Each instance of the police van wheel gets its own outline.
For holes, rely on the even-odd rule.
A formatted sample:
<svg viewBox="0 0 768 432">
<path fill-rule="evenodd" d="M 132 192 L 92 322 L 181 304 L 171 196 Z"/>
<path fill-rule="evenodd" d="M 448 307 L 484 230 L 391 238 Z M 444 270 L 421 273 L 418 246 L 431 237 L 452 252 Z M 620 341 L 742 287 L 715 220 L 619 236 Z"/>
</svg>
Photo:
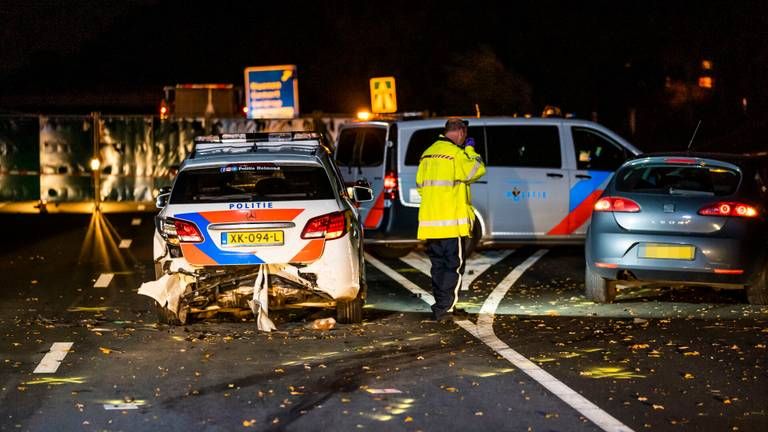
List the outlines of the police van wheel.
<svg viewBox="0 0 768 432">
<path fill-rule="evenodd" d="M 587 264 L 585 272 L 585 294 L 588 299 L 597 303 L 611 303 L 615 300 L 616 294 L 616 281 L 608 280 L 602 277 L 591 269 Z"/>
<path fill-rule="evenodd" d="M 482 231 L 479 225 L 479 223 L 475 223 L 472 230 L 472 236 L 468 240 L 466 245 L 465 254 L 465 259 L 469 258 L 477 249 L 480 243 L 480 240 L 482 236 Z"/>
<path fill-rule="evenodd" d="M 406 246 L 391 246 L 378 245 L 370 247 L 373 253 L 381 258 L 389 259 L 393 259 L 403 257 L 409 254 L 414 248 L 414 247 L 410 245 Z"/>
</svg>

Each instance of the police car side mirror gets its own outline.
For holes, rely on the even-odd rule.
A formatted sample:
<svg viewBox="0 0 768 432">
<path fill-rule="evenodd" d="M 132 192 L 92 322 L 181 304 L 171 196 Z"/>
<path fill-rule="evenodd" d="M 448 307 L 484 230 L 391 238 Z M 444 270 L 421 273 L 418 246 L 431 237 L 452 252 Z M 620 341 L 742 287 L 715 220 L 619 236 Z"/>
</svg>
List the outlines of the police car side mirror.
<svg viewBox="0 0 768 432">
<path fill-rule="evenodd" d="M 170 193 L 159 194 L 158 196 L 155 204 L 158 209 L 161 209 L 165 207 L 168 203 L 170 195 Z"/>
<path fill-rule="evenodd" d="M 373 192 L 371 188 L 360 186 L 354 186 L 353 191 L 353 197 L 356 202 L 368 202 L 373 200 Z"/>
<path fill-rule="evenodd" d="M 170 186 L 163 186 L 159 188 L 159 190 L 158 195 L 169 194 L 171 191 L 172 187 Z"/>
</svg>

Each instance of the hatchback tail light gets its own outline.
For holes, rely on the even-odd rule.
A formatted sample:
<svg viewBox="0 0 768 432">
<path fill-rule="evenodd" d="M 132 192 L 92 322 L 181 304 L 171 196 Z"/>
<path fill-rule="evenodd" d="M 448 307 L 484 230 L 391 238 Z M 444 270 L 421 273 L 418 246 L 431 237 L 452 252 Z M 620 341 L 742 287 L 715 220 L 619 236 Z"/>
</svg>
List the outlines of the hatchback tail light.
<svg viewBox="0 0 768 432">
<path fill-rule="evenodd" d="M 634 201 L 630 199 L 621 197 L 602 197 L 594 204 L 594 211 L 599 212 L 626 212 L 633 213 L 640 212 L 640 206 Z"/>
<path fill-rule="evenodd" d="M 699 210 L 698 214 L 708 216 L 742 217 L 749 218 L 757 217 L 759 213 L 757 209 L 750 205 L 738 202 L 716 202 L 718 203 L 711 204 L 704 207 Z"/>
<path fill-rule="evenodd" d="M 341 237 L 347 233 L 349 226 L 349 221 L 347 212 L 335 212 L 310 219 L 306 224 L 301 234 L 301 239 L 307 239 L 324 238 L 328 240 L 336 239 Z"/>
<path fill-rule="evenodd" d="M 197 243 L 202 242 L 204 239 L 196 225 L 190 222 L 182 220 L 167 218 L 164 224 L 166 234 L 175 235 L 180 242 Z M 175 233 L 168 232 L 175 229 Z"/>
</svg>

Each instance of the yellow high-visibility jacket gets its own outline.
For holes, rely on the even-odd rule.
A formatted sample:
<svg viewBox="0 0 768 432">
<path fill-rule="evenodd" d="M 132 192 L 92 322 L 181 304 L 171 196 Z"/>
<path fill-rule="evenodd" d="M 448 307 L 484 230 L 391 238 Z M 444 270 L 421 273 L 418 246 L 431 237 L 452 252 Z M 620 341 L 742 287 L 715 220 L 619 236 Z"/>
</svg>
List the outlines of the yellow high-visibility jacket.
<svg viewBox="0 0 768 432">
<path fill-rule="evenodd" d="M 422 154 L 416 177 L 417 189 L 421 196 L 419 214 L 418 239 L 434 239 L 470 236 L 475 216 L 471 204 L 470 184 L 484 175 L 486 171 L 483 161 L 473 147 L 461 148 L 442 135 Z"/>
</svg>

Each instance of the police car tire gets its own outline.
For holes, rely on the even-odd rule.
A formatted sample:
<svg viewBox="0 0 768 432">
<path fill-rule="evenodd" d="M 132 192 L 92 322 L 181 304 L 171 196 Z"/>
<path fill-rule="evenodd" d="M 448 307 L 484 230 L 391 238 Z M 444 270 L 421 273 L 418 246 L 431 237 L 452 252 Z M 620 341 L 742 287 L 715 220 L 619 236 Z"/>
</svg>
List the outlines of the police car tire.
<svg viewBox="0 0 768 432">
<path fill-rule="evenodd" d="M 173 326 L 181 325 L 181 323 L 176 314 L 175 314 L 166 308 L 162 306 L 153 299 L 151 299 L 152 307 L 155 313 L 158 324 L 163 324 Z"/>
<path fill-rule="evenodd" d="M 412 246 L 389 246 L 378 245 L 370 247 L 373 253 L 381 258 L 390 259 L 400 258 L 405 256 L 409 254 L 415 248 Z"/>
<path fill-rule="evenodd" d="M 344 324 L 354 324 L 362 322 L 362 312 L 364 300 L 358 297 L 350 301 L 345 301 L 339 300 L 336 305 L 337 317 L 337 322 Z"/>
<path fill-rule="evenodd" d="M 588 299 L 597 303 L 611 303 L 615 300 L 616 294 L 616 282 L 614 281 L 605 279 L 591 269 L 587 264 L 585 272 L 585 294 Z"/>
<path fill-rule="evenodd" d="M 768 259 L 766 259 L 762 266 L 753 276 L 746 287 L 747 301 L 748 299 L 749 304 L 758 305 L 764 305 L 768 304 Z"/>
</svg>

